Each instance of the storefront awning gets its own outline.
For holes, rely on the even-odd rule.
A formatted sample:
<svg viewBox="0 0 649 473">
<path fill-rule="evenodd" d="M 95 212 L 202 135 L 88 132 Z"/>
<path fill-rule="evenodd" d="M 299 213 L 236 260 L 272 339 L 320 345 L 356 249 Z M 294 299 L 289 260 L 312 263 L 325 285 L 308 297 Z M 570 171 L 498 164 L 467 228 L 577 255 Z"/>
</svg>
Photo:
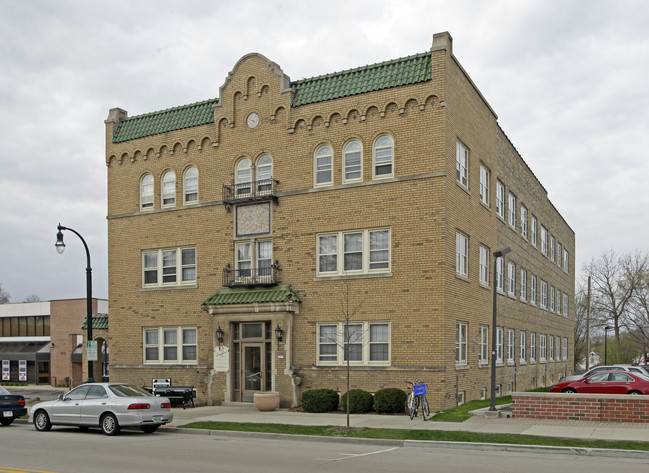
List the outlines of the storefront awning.
<svg viewBox="0 0 649 473">
<path fill-rule="evenodd" d="M 42 361 L 48 361 L 50 358 L 50 342 L 37 341 L 39 342 L 0 342 L 0 359 L 5 360 L 19 360 Z"/>
</svg>

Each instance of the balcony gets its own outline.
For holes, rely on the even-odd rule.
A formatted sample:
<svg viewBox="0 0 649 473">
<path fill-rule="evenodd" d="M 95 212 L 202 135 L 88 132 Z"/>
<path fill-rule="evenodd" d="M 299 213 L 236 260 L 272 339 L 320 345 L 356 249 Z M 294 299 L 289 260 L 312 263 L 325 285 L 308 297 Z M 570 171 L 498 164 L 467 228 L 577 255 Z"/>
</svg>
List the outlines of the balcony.
<svg viewBox="0 0 649 473">
<path fill-rule="evenodd" d="M 223 269 L 223 287 L 234 287 L 268 286 L 275 285 L 279 283 L 277 276 L 278 267 L 277 262 L 270 267 L 255 269 L 246 269 L 232 270 L 229 266 Z"/>
<path fill-rule="evenodd" d="M 272 200 L 277 206 L 278 202 L 276 192 L 279 181 L 271 178 L 262 180 L 240 183 L 236 183 L 229 185 L 223 185 L 223 194 L 222 199 L 224 204 L 228 206 L 235 203 L 248 202 L 267 200 Z"/>
</svg>

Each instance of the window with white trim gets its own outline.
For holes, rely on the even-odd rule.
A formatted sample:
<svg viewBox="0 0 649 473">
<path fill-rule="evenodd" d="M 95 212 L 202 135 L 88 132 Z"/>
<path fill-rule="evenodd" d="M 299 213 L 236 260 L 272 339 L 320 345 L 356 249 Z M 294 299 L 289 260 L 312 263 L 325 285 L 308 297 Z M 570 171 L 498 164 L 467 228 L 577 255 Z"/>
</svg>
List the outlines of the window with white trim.
<svg viewBox="0 0 649 473">
<path fill-rule="evenodd" d="M 145 174 L 140 181 L 140 210 L 152 209 L 154 205 L 154 177 L 150 174 Z"/>
<path fill-rule="evenodd" d="M 351 140 L 343 147 L 343 182 L 350 182 L 362 180 L 362 144 L 357 140 Z"/>
<path fill-rule="evenodd" d="M 530 334 L 530 362 L 534 362 L 536 359 L 536 333 L 532 332 Z"/>
<path fill-rule="evenodd" d="M 556 237 L 552 236 L 550 238 L 550 258 L 552 262 L 555 262 L 555 238 Z"/>
<path fill-rule="evenodd" d="M 504 332 L 502 327 L 497 327 L 496 336 L 497 336 L 496 345 L 496 362 L 502 364 L 503 362 L 503 350 L 504 336 Z"/>
<path fill-rule="evenodd" d="M 537 299 L 537 278 L 535 275 L 531 275 L 530 288 L 530 302 L 531 304 L 536 305 Z"/>
<path fill-rule="evenodd" d="M 510 363 L 514 363 L 514 359 L 515 353 L 514 355 L 515 343 L 515 333 L 513 329 L 508 329 L 508 333 L 507 354 L 507 362 Z"/>
<path fill-rule="evenodd" d="M 489 268 L 490 256 L 490 249 L 482 245 L 480 247 L 480 253 L 479 272 L 480 270 L 479 279 L 479 283 L 488 286 L 489 284 L 489 276 L 490 272 Z"/>
<path fill-rule="evenodd" d="M 519 361 L 524 364 L 526 361 L 526 332 L 521 330 L 520 335 L 519 357 Z"/>
<path fill-rule="evenodd" d="M 548 254 L 548 233 L 546 228 L 542 225 L 541 226 L 541 232 L 540 236 L 541 240 L 541 253 L 547 256 Z"/>
<path fill-rule="evenodd" d="M 238 160 L 235 166 L 235 188 L 236 196 L 240 198 L 245 198 L 252 195 L 252 163 L 251 158 L 245 157 Z"/>
<path fill-rule="evenodd" d="M 479 364 L 486 364 L 490 361 L 488 356 L 489 352 L 488 348 L 489 344 L 489 327 L 485 325 L 480 325 L 480 335 L 479 358 Z"/>
<path fill-rule="evenodd" d="M 461 143 L 458 140 L 456 143 L 456 179 L 458 183 L 464 188 L 468 189 L 468 183 L 469 155 L 468 149 Z"/>
<path fill-rule="evenodd" d="M 550 311 L 553 312 L 555 311 L 555 290 L 554 286 L 550 286 Z"/>
<path fill-rule="evenodd" d="M 167 170 L 163 175 L 161 188 L 162 192 L 161 200 L 162 202 L 162 207 L 174 207 L 176 203 L 176 176 L 174 170 Z"/>
<path fill-rule="evenodd" d="M 467 278 L 468 274 L 468 237 L 462 233 L 456 231 L 456 273 Z"/>
<path fill-rule="evenodd" d="M 527 208 L 523 205 L 521 205 L 521 236 L 526 239 L 528 238 L 528 212 Z"/>
<path fill-rule="evenodd" d="M 333 185 L 333 150 L 331 146 L 325 144 L 320 146 L 315 150 L 314 157 L 314 187 L 325 186 Z"/>
<path fill-rule="evenodd" d="M 490 203 L 490 194 L 489 196 L 490 188 L 490 172 L 488 168 L 482 164 L 480 166 L 480 201 L 488 207 Z"/>
<path fill-rule="evenodd" d="M 561 359 L 561 338 L 558 336 L 556 336 L 555 341 L 555 359 L 556 361 L 560 361 Z"/>
<path fill-rule="evenodd" d="M 568 294 L 563 293 L 563 315 L 567 317 L 568 315 Z"/>
<path fill-rule="evenodd" d="M 177 286 L 196 283 L 196 249 L 192 247 L 187 247 L 183 248 L 177 248 L 142 251 L 142 260 L 143 276 L 142 274 L 143 287 Z"/>
<path fill-rule="evenodd" d="M 564 249 L 563 266 L 563 268 L 564 272 L 568 273 L 569 271 L 569 255 L 568 251 Z"/>
<path fill-rule="evenodd" d="M 349 353 L 350 364 L 363 365 L 373 364 L 382 365 L 388 365 L 390 358 L 390 325 L 386 322 L 356 322 L 347 324 L 343 322 L 318 324 L 317 348 L 318 352 L 318 365 L 343 365 L 347 363 L 346 352 Z"/>
<path fill-rule="evenodd" d="M 554 337 L 550 335 L 548 337 L 549 341 L 549 345 L 548 350 L 549 361 L 554 361 Z"/>
<path fill-rule="evenodd" d="M 198 203 L 198 179 L 199 175 L 197 167 L 191 166 L 185 170 L 183 177 L 183 204 L 186 205 L 194 204 Z"/>
<path fill-rule="evenodd" d="M 495 262 L 496 264 L 496 287 L 498 291 L 504 292 L 504 258 L 498 257 Z"/>
<path fill-rule="evenodd" d="M 562 359 L 563 361 L 567 361 L 568 359 L 568 339 L 564 337 L 563 339 L 562 337 Z"/>
<path fill-rule="evenodd" d="M 516 216 L 517 206 L 517 202 L 516 196 L 509 192 L 508 199 L 508 222 L 511 227 L 516 228 L 517 222 Z"/>
<path fill-rule="evenodd" d="M 546 335 L 544 334 L 539 334 L 539 357 L 541 362 L 545 362 L 546 360 Z"/>
<path fill-rule="evenodd" d="M 527 298 L 527 272 L 525 269 L 521 269 L 520 272 L 520 299 L 524 302 Z"/>
<path fill-rule="evenodd" d="M 562 311 L 561 302 L 562 304 L 562 294 L 560 290 L 558 289 L 557 288 L 556 299 L 556 313 L 560 315 L 561 315 Z"/>
<path fill-rule="evenodd" d="M 508 294 L 514 298 L 516 294 L 516 265 L 512 262 L 508 262 Z"/>
<path fill-rule="evenodd" d="M 329 276 L 349 274 L 378 273 L 390 272 L 390 229 L 365 230 L 351 231 L 317 235 L 318 265 L 318 276 Z"/>
<path fill-rule="evenodd" d="M 531 216 L 531 244 L 535 247 L 537 247 L 538 224 L 537 220 L 535 216 Z"/>
<path fill-rule="evenodd" d="M 194 327 L 180 327 L 164 327 L 144 328 L 143 332 L 144 364 L 197 364 L 197 329 Z"/>
<path fill-rule="evenodd" d="M 543 309 L 547 309 L 547 305 L 548 301 L 547 302 L 548 294 L 548 285 L 546 281 L 542 280 L 540 282 L 540 307 Z"/>
<path fill-rule="evenodd" d="M 455 359 L 456 365 L 467 365 L 467 323 L 463 322 L 456 322 L 456 348 Z"/>
<path fill-rule="evenodd" d="M 391 136 L 387 135 L 381 135 L 374 141 L 373 148 L 373 179 L 391 177 L 393 176 L 394 154 L 394 142 Z"/>
<path fill-rule="evenodd" d="M 505 186 L 499 181 L 497 181 L 496 202 L 496 213 L 500 218 L 505 219 Z"/>
<path fill-rule="evenodd" d="M 557 242 L 557 264 L 561 269 L 562 265 L 563 251 L 561 243 Z"/>
<path fill-rule="evenodd" d="M 258 240 L 256 241 L 238 241 L 235 245 L 236 249 L 235 253 L 236 259 L 235 264 L 237 272 L 235 274 L 238 282 L 245 282 L 248 280 L 253 280 L 261 282 L 269 282 L 273 280 L 272 264 L 273 244 L 272 240 Z"/>
</svg>

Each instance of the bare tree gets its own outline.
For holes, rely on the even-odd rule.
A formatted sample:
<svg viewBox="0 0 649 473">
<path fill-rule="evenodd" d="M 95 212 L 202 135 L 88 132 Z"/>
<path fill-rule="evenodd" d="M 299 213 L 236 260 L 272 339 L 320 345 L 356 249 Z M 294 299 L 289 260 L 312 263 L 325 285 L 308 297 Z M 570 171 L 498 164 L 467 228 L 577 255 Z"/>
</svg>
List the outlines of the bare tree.
<svg viewBox="0 0 649 473">
<path fill-rule="evenodd" d="M 9 303 L 10 301 L 10 294 L 3 289 L 1 283 L 0 286 L 0 304 Z"/>
<path fill-rule="evenodd" d="M 32 294 L 25 297 L 24 302 L 40 302 L 41 300 L 41 299 L 38 295 L 34 294 Z"/>
<path fill-rule="evenodd" d="M 587 302 L 588 292 L 584 284 L 584 281 L 581 281 L 577 289 L 575 296 L 575 313 L 574 336 L 574 354 L 573 358 L 574 366 L 577 367 L 588 358 L 588 347 L 587 349 L 588 341 L 587 307 L 588 301 Z"/>
<path fill-rule="evenodd" d="M 641 354 L 645 364 L 649 361 L 648 357 L 649 351 L 649 267 L 641 277 L 635 294 L 629 308 L 629 317 L 627 323 L 627 329 L 635 341 Z"/>
<path fill-rule="evenodd" d="M 648 259 L 647 255 L 638 252 L 626 255 L 619 255 L 611 250 L 603 253 L 597 260 L 593 259 L 584 268 L 585 273 L 592 278 L 592 287 L 591 310 L 595 327 L 613 326 L 614 334 L 614 347 L 615 361 L 621 360 L 622 356 L 620 342 L 620 329 L 626 326 L 629 315 L 629 309 L 643 275 L 647 269 Z"/>
</svg>

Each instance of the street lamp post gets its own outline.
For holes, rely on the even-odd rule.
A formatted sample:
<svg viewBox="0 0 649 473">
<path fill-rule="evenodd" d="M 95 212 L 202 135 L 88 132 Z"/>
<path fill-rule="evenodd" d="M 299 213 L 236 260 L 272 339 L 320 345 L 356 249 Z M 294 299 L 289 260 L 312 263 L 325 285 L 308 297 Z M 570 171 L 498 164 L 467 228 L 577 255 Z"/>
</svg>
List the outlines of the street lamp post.
<svg viewBox="0 0 649 473">
<path fill-rule="evenodd" d="M 55 246 L 59 254 L 63 253 L 65 249 L 65 244 L 63 240 L 63 235 L 62 230 L 67 230 L 72 232 L 80 238 L 85 248 L 87 259 L 86 277 L 87 293 L 87 340 L 91 342 L 93 337 L 92 332 L 92 272 L 90 254 L 87 244 L 81 235 L 76 231 L 74 229 L 62 226 L 59 224 L 57 227 L 58 231 L 57 236 L 57 240 Z M 90 383 L 94 382 L 93 371 L 93 361 L 88 360 L 88 375 L 87 382 Z"/>
<path fill-rule="evenodd" d="M 604 365 L 607 365 L 607 332 L 612 328 L 608 326 L 606 326 L 604 327 L 605 333 L 605 341 L 604 360 Z"/>
<path fill-rule="evenodd" d="M 496 379 L 496 362 L 497 340 L 497 292 L 496 288 L 497 284 L 497 262 L 498 258 L 502 257 L 511 252 L 511 247 L 506 247 L 493 253 L 494 259 L 493 301 L 492 324 L 492 342 L 491 365 L 491 398 L 489 411 L 496 411 L 495 399 L 496 397 L 495 393 Z"/>
</svg>

